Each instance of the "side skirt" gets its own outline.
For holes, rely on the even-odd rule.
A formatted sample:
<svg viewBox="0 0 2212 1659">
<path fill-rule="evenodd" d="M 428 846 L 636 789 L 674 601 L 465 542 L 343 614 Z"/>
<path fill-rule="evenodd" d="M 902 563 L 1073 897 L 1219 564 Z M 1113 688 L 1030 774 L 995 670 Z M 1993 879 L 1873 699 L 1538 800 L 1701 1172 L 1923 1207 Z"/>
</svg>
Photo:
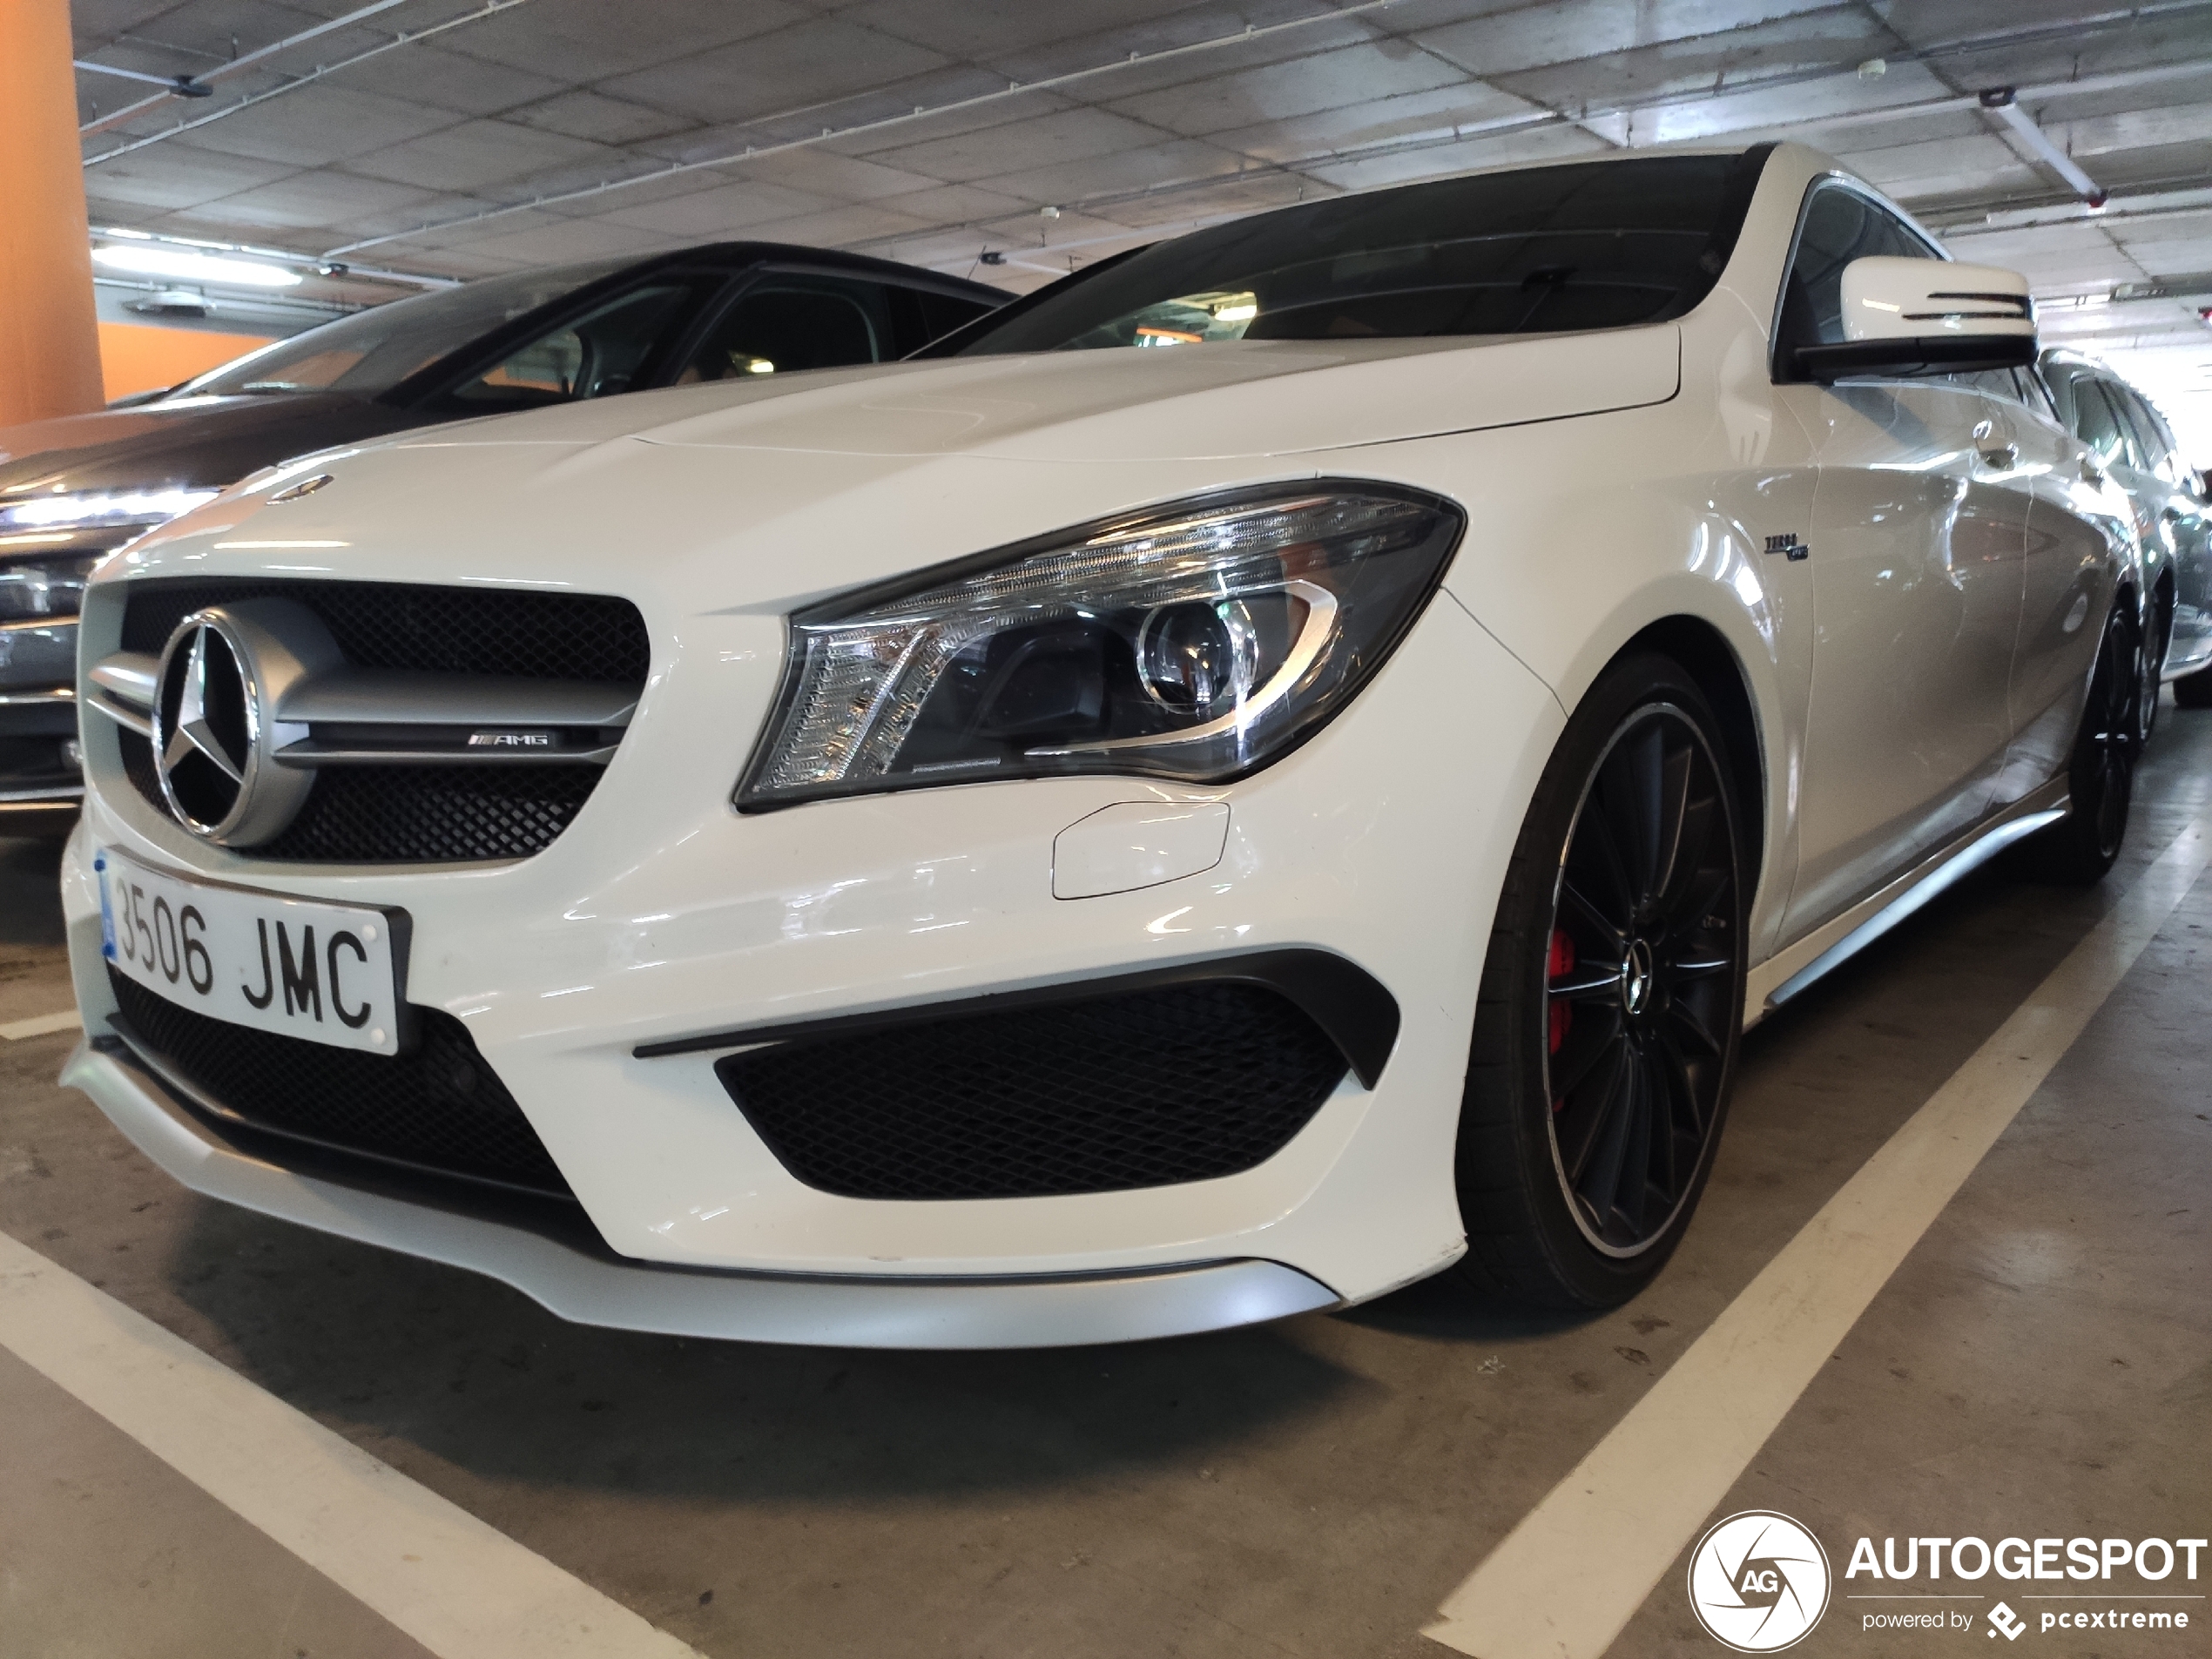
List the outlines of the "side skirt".
<svg viewBox="0 0 2212 1659">
<path fill-rule="evenodd" d="M 1747 975 L 1744 1026 L 1748 1028 L 2011 845 L 2066 816 L 2070 808 L 2068 781 L 2063 775 L 2045 784 L 2003 813 L 1932 856 L 1865 900 L 1753 968 Z"/>
</svg>

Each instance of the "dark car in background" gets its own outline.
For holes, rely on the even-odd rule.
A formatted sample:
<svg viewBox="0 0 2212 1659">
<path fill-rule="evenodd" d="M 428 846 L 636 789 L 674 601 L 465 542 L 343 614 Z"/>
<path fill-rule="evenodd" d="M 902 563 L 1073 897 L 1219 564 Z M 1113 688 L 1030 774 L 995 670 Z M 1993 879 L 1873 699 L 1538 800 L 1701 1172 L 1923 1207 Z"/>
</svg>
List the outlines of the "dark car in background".
<svg viewBox="0 0 2212 1659">
<path fill-rule="evenodd" d="M 87 574 L 109 551 L 260 469 L 298 455 L 422 426 L 652 388 L 899 359 L 1007 300 L 998 289 L 864 256 L 773 244 L 738 242 L 502 275 L 378 307 L 273 344 L 152 398 L 110 410 L 0 429 L 0 821 L 72 811 L 81 795 L 73 689 L 78 607 Z"/>
<path fill-rule="evenodd" d="M 2148 399 L 2102 363 L 2076 353 L 2055 349 L 2043 354 L 2039 366 L 2062 420 L 2129 497 L 2144 559 L 2144 583 L 2148 597 L 2142 653 L 2147 693 L 2143 703 L 2146 734 L 2154 720 L 2161 683 L 2172 682 L 2177 702 L 2188 707 L 2212 707 L 2212 505 L 2208 505 L 2204 480 L 2182 458 L 2170 427 Z"/>
</svg>

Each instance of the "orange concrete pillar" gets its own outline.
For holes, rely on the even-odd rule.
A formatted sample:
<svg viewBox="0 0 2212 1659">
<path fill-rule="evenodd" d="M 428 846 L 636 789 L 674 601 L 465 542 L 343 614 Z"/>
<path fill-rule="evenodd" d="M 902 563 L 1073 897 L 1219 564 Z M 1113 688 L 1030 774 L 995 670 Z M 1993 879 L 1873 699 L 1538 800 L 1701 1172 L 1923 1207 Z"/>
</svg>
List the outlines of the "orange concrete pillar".
<svg viewBox="0 0 2212 1659">
<path fill-rule="evenodd" d="M 71 59 L 73 55 L 68 0 L 0 0 L 0 427 L 36 419 L 98 409 L 104 403 Z"/>
</svg>

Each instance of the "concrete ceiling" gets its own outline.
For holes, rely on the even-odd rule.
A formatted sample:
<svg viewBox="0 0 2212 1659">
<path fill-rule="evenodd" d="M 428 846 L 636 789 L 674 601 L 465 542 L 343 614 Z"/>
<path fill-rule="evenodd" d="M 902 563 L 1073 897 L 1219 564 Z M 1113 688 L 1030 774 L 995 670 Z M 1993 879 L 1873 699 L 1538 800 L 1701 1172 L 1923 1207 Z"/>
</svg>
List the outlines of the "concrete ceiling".
<svg viewBox="0 0 2212 1659">
<path fill-rule="evenodd" d="M 1938 228 L 1959 256 L 2024 268 L 2038 285 L 2050 335 L 2114 354 L 2212 443 L 2212 0 L 2168 0 L 2124 10 L 2048 0 L 1408 0 L 1329 5 L 1318 0 L 74 0 L 78 58 L 158 77 L 206 78 L 208 97 L 168 98 L 145 83 L 79 71 L 92 222 L 283 250 L 360 266 L 459 276 L 741 236 L 853 248 L 1027 288 L 1077 263 L 1185 228 L 1292 200 L 1501 165 L 1678 142 L 1795 137 L 1838 154 Z M 2110 201 L 2097 210 L 1974 95 L 2001 86 Z M 2165 280 L 2168 298 L 2124 297 Z"/>
</svg>

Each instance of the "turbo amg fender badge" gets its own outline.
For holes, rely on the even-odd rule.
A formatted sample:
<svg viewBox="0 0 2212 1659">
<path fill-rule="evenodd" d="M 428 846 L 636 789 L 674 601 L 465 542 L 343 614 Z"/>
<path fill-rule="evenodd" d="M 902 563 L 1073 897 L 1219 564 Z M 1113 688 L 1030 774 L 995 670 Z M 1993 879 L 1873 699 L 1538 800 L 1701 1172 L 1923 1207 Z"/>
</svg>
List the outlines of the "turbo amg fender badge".
<svg viewBox="0 0 2212 1659">
<path fill-rule="evenodd" d="M 1800 562 L 1809 557 L 1811 550 L 1810 544 L 1802 543 L 1797 533 L 1791 531 L 1765 536 L 1764 551 L 1767 554 L 1784 553 L 1790 562 Z"/>
</svg>

